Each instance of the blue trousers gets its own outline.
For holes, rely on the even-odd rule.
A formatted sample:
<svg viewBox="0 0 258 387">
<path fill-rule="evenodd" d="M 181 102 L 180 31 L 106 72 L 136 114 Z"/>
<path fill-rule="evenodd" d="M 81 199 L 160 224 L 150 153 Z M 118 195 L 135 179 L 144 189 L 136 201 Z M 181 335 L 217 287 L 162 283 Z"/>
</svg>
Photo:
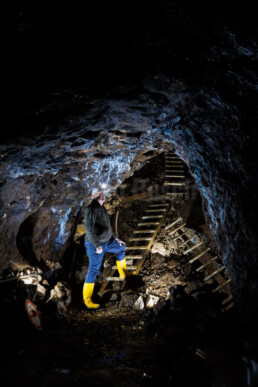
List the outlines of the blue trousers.
<svg viewBox="0 0 258 387">
<path fill-rule="evenodd" d="M 118 242 L 115 239 L 111 238 L 108 242 L 102 243 L 101 244 L 103 251 L 101 254 L 96 253 L 96 249 L 92 243 L 88 241 L 85 241 L 85 245 L 87 253 L 89 260 L 89 266 L 87 274 L 85 280 L 86 283 L 94 283 L 95 279 L 101 268 L 102 263 L 105 253 L 107 252 L 116 254 L 116 259 L 119 261 L 123 260 L 125 256 L 125 245 L 123 244 L 120 246 Z"/>
</svg>

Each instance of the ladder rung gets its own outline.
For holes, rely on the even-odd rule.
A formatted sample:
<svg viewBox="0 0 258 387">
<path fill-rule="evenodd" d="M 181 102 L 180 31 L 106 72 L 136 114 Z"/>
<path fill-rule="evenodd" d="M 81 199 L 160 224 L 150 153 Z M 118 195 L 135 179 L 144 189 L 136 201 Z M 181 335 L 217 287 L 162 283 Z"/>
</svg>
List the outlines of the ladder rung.
<svg viewBox="0 0 258 387">
<path fill-rule="evenodd" d="M 145 249 L 148 247 L 146 246 L 126 246 L 126 250 L 134 250 L 141 249 Z"/>
<path fill-rule="evenodd" d="M 226 304 L 233 299 L 233 295 L 231 295 L 229 296 L 220 303 L 223 305 L 225 305 Z"/>
<path fill-rule="evenodd" d="M 142 259 L 142 255 L 128 255 L 130 256 L 125 256 L 126 259 Z"/>
<path fill-rule="evenodd" d="M 213 290 L 212 289 L 212 293 L 214 293 L 220 290 L 231 282 L 231 279 L 229 279 L 223 283 Z"/>
<path fill-rule="evenodd" d="M 151 230 L 153 229 L 149 230 L 134 230 L 133 232 L 134 234 L 149 233 L 153 233 L 157 230 Z"/>
<path fill-rule="evenodd" d="M 126 270 L 136 270 L 137 268 L 137 266 L 127 266 Z M 113 271 L 114 270 L 117 269 L 117 268 L 116 264 L 115 266 L 112 266 Z"/>
<path fill-rule="evenodd" d="M 233 302 L 227 306 L 221 310 L 223 311 L 221 312 L 225 312 L 233 307 L 234 307 L 234 303 Z"/>
<path fill-rule="evenodd" d="M 216 256 L 213 258 L 208 262 L 197 268 L 196 271 L 200 272 L 198 271 L 200 271 L 211 264 L 211 263 L 217 259 L 218 259 L 218 256 Z"/>
<path fill-rule="evenodd" d="M 162 212 L 167 210 L 165 209 L 161 209 L 163 208 L 159 209 L 147 209 L 144 211 L 149 213 L 150 212 L 161 212 L 162 210 Z"/>
<path fill-rule="evenodd" d="M 147 222 L 145 223 L 138 223 L 138 226 L 144 226 L 155 225 L 159 225 L 159 222 Z"/>
<path fill-rule="evenodd" d="M 143 240 L 144 241 L 148 241 L 152 239 L 153 238 L 147 237 L 141 237 L 137 238 L 129 238 L 129 241 L 139 241 Z"/>
<path fill-rule="evenodd" d="M 175 165 L 176 164 L 170 165 L 172 164 L 166 164 L 165 166 L 165 170 L 168 169 L 180 169 L 184 170 L 184 165 L 177 164 Z"/>
<path fill-rule="evenodd" d="M 176 170 L 172 169 L 174 170 L 165 170 L 165 174 L 168 174 L 168 175 L 164 175 L 167 176 L 169 176 L 169 174 L 171 174 L 172 172 L 172 174 L 175 173 L 182 174 L 180 175 L 181 177 L 184 172 L 183 170 Z M 184 176 L 185 178 L 185 175 Z"/>
<path fill-rule="evenodd" d="M 165 163 L 182 163 L 183 165 L 183 161 L 179 158 L 174 158 L 172 159 L 168 160 L 170 159 L 165 159 Z"/>
<path fill-rule="evenodd" d="M 169 206 L 169 204 L 165 204 L 167 203 L 163 204 L 150 204 L 149 207 L 156 207 L 165 206 Z"/>
<path fill-rule="evenodd" d="M 179 186 L 185 186 L 185 183 L 170 182 L 165 182 L 164 185 Z"/>
<path fill-rule="evenodd" d="M 186 223 L 185 223 L 181 225 L 177 228 L 168 234 L 170 235 L 174 234 L 176 232 L 186 225 Z"/>
<path fill-rule="evenodd" d="M 184 232 L 177 237 L 172 240 L 173 242 L 185 235 L 190 231 L 192 230 L 188 230 Z"/>
<path fill-rule="evenodd" d="M 150 215 L 146 216 L 143 216 L 140 218 L 145 219 L 157 218 L 161 218 L 164 216 L 162 215 Z"/>
<path fill-rule="evenodd" d="M 185 195 L 185 192 L 167 192 L 166 194 L 168 195 L 175 196 Z"/>
<path fill-rule="evenodd" d="M 166 230 L 173 226 L 181 220 L 183 219 L 180 217 L 172 223 L 166 226 L 165 229 Z"/>
<path fill-rule="evenodd" d="M 184 173 L 184 169 L 182 168 L 176 168 L 178 169 L 172 168 L 166 168 L 165 171 L 165 173 Z"/>
<path fill-rule="evenodd" d="M 224 266 L 223 266 L 217 270 L 205 278 L 204 277 L 204 281 L 206 281 L 213 277 L 217 274 L 224 270 L 225 269 L 227 268 Z"/>
<path fill-rule="evenodd" d="M 177 169 L 184 169 L 184 165 L 182 164 L 170 164 L 166 163 L 165 165 L 165 169 L 174 169 L 172 168 Z"/>
<path fill-rule="evenodd" d="M 165 166 L 165 170 L 170 169 L 179 169 L 184 170 L 184 166 L 180 164 L 166 164 Z"/>
<path fill-rule="evenodd" d="M 196 237 L 195 236 L 191 237 L 190 239 L 188 239 L 177 246 L 180 247 L 192 240 L 192 239 Z"/>
<path fill-rule="evenodd" d="M 198 247 L 202 245 L 203 243 L 204 245 L 204 242 L 200 242 L 200 243 L 193 246 L 187 250 L 183 253 L 185 255 L 193 250 Z"/>
<path fill-rule="evenodd" d="M 165 165 L 183 165 L 183 162 L 182 161 L 178 161 L 174 160 L 175 161 L 165 161 Z"/>
<path fill-rule="evenodd" d="M 202 252 L 190 260 L 189 259 L 189 263 L 191 263 L 191 264 L 207 253 L 209 250 L 210 252 L 210 248 L 208 248 Z"/>
<path fill-rule="evenodd" d="M 106 279 L 104 280 L 109 281 L 121 281 L 121 282 L 125 280 L 123 279 L 118 278 L 120 277 L 106 277 Z"/>
<path fill-rule="evenodd" d="M 169 170 L 184 171 L 184 166 L 177 165 L 173 165 L 173 166 L 168 165 L 166 166 L 165 167 L 165 171 Z"/>
<path fill-rule="evenodd" d="M 177 175 L 179 176 L 175 175 L 165 175 L 166 178 L 185 178 L 185 176 L 183 175 Z"/>
</svg>

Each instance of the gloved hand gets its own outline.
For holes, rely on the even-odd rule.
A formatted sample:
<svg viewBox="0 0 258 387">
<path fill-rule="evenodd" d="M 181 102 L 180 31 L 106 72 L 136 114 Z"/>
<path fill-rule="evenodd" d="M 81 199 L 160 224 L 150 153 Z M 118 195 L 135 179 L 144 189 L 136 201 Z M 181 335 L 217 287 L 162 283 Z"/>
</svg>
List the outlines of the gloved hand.
<svg viewBox="0 0 258 387">
<path fill-rule="evenodd" d="M 96 251 L 97 254 L 101 254 L 103 251 L 103 250 L 102 246 L 101 246 L 97 248 Z"/>
<path fill-rule="evenodd" d="M 125 242 L 124 242 L 118 238 L 114 239 L 118 242 L 120 246 L 123 244 L 125 245 Z"/>
</svg>

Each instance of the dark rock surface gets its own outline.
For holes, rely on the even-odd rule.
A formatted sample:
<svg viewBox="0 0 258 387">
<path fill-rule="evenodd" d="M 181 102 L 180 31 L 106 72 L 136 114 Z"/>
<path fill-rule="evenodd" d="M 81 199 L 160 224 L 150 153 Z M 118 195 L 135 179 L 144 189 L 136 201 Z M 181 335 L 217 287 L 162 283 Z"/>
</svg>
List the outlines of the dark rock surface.
<svg viewBox="0 0 258 387">
<path fill-rule="evenodd" d="M 255 133 L 257 122 L 257 29 L 251 9 L 245 10 L 211 2 L 199 2 L 194 6 L 186 1 L 181 5 L 163 1 L 158 5 L 152 2 L 136 12 L 133 3 L 126 6 L 127 17 L 121 18 L 121 9 L 117 6 L 104 8 L 100 14 L 108 16 L 97 19 L 95 6 L 70 9 L 55 7 L 47 3 L 40 7 L 20 5 L 17 9 L 5 8 L 2 34 L 7 61 L 4 88 L 6 95 L 5 115 L 1 119 L 6 131 L 6 137 L 1 146 L 0 268 L 4 270 L 10 263 L 27 260 L 32 264 L 49 259 L 60 261 L 66 252 L 76 228 L 78 216 L 82 207 L 89 200 L 91 189 L 105 182 L 111 192 L 145 163 L 152 156 L 172 147 L 188 166 L 202 197 L 205 216 L 231 276 L 235 298 L 248 319 L 251 313 L 250 306 L 255 305 L 258 293 L 257 237 L 255 231 L 256 212 L 257 172 L 256 156 L 257 140 Z M 15 55 L 24 56 L 20 68 L 14 71 Z M 16 54 L 11 54 L 14 45 Z M 35 46 L 35 58 L 32 53 Z"/>
</svg>

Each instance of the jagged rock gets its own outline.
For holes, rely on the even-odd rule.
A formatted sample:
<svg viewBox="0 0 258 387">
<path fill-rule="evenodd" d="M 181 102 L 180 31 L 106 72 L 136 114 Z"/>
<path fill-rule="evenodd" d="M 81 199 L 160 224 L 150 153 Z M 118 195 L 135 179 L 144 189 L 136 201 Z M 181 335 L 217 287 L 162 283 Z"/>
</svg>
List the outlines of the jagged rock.
<svg viewBox="0 0 258 387">
<path fill-rule="evenodd" d="M 135 310 L 143 310 L 145 306 L 145 304 L 144 300 L 142 296 L 139 296 L 137 300 L 135 302 L 133 306 Z"/>
<path fill-rule="evenodd" d="M 28 285 L 37 285 L 41 282 L 42 278 L 42 276 L 40 275 L 30 275 L 28 276 L 23 278 L 19 278 L 19 282 L 20 280 L 23 284 Z"/>
<path fill-rule="evenodd" d="M 113 293 L 110 298 L 110 301 L 117 301 L 119 297 L 120 296 L 116 293 Z"/>
<path fill-rule="evenodd" d="M 47 291 L 45 287 L 40 284 L 37 284 L 36 295 L 35 293 L 35 298 L 41 298 L 43 299 L 46 295 Z"/>
<path fill-rule="evenodd" d="M 52 300 L 57 303 L 61 303 L 60 304 L 62 307 L 63 305 L 67 306 L 70 304 L 71 300 L 71 292 L 67 285 L 59 281 L 55 286 L 50 292 L 50 296 L 47 302 L 48 302 L 51 300 Z"/>
<path fill-rule="evenodd" d="M 158 303 L 159 299 L 159 297 L 152 295 L 148 295 L 148 297 L 146 303 L 146 307 L 148 308 L 152 308 Z"/>
<path fill-rule="evenodd" d="M 120 308 L 129 308 L 133 307 L 133 306 L 135 302 L 136 296 L 133 292 L 132 294 L 125 294 L 121 295 L 121 299 L 119 305 Z"/>
<path fill-rule="evenodd" d="M 168 256 L 170 255 L 170 251 L 166 249 L 162 243 L 158 242 L 154 242 L 153 246 L 152 247 L 151 252 L 154 253 L 152 254 L 157 253 L 163 256 Z"/>
</svg>

